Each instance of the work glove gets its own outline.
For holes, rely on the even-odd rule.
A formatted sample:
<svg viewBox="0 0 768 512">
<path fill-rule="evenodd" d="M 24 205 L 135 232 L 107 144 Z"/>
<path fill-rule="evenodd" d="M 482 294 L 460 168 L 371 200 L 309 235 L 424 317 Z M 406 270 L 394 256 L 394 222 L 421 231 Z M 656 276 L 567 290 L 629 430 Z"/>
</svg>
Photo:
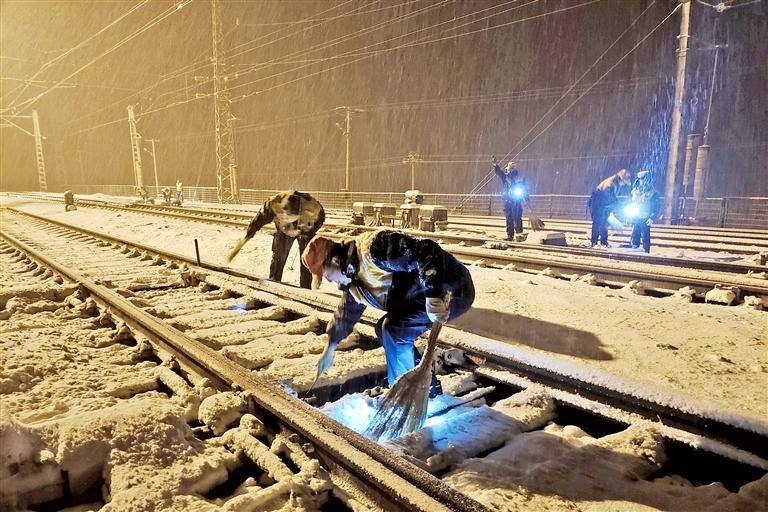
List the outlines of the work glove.
<svg viewBox="0 0 768 512">
<path fill-rule="evenodd" d="M 436 298 L 428 297 L 426 300 L 426 312 L 428 317 L 431 322 L 435 322 L 446 323 L 449 318 L 449 310 L 447 302 L 441 298 Z"/>
<path fill-rule="evenodd" d="M 329 342 L 317 363 L 317 369 L 316 378 L 318 378 L 328 369 L 332 366 L 334 359 L 336 346 L 332 346 Z"/>
<path fill-rule="evenodd" d="M 649 218 L 650 219 L 647 219 L 645 223 L 647 226 L 651 226 L 653 225 L 653 221 Z"/>
</svg>

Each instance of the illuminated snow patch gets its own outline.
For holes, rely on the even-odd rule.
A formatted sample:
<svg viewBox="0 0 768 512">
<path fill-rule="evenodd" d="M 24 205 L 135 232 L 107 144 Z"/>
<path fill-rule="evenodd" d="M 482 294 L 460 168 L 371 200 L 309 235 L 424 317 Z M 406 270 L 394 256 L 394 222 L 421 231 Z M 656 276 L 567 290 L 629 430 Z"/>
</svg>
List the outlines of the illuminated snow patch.
<svg viewBox="0 0 768 512">
<path fill-rule="evenodd" d="M 383 395 L 374 399 L 361 394 L 349 394 L 333 403 L 329 403 L 322 407 L 321 411 L 348 428 L 364 435 L 377 410 L 378 405 Z M 423 428 L 435 426 L 443 422 L 445 416 L 438 414 L 460 401 L 449 395 L 440 395 L 429 400 L 427 410 L 428 417 Z M 379 439 L 380 443 L 387 440 L 391 437 L 385 432 Z"/>
</svg>

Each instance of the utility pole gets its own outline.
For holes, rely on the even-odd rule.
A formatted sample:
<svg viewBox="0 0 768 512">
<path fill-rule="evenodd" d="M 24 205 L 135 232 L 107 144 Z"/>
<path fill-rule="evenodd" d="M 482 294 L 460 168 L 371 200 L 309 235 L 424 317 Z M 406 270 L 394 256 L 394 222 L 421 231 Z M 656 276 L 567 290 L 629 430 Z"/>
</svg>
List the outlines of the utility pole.
<svg viewBox="0 0 768 512">
<path fill-rule="evenodd" d="M 401 162 L 406 163 L 410 163 L 411 167 L 411 185 L 410 189 L 415 191 L 415 163 L 424 161 L 420 159 L 418 154 L 414 152 L 409 152 L 406 158 Z"/>
<path fill-rule="evenodd" d="M 4 115 L 0 114 L 0 118 L 2 121 L 1 127 L 14 127 L 26 134 L 34 138 L 36 151 L 36 159 L 38 170 L 38 178 L 40 191 L 47 191 L 47 183 L 44 163 L 42 141 L 43 138 L 40 131 L 39 122 L 37 111 L 33 110 L 31 116 L 13 115 Z M 33 124 L 33 132 L 30 132 L 11 119 L 30 119 L 31 117 Z"/>
<path fill-rule="evenodd" d="M 155 139 L 144 139 L 150 142 L 152 147 L 151 152 L 153 160 L 153 166 L 156 188 L 159 193 L 159 184 L 157 166 L 156 160 L 155 143 L 159 140 Z"/>
<path fill-rule="evenodd" d="M 136 128 L 136 121 L 133 106 L 129 105 L 127 108 L 132 151 L 133 164 L 136 187 L 143 187 L 142 167 L 140 145 L 141 137 Z"/>
<path fill-rule="evenodd" d="M 345 137 L 346 146 L 345 155 L 345 185 L 342 190 L 347 192 L 351 189 L 349 188 L 350 168 L 349 164 L 350 160 L 350 139 L 351 115 L 363 112 L 361 109 L 355 109 L 348 106 L 337 107 L 337 110 L 345 112 L 345 119 L 346 121 L 344 129 L 337 123 L 337 125 L 342 131 Z"/>
<path fill-rule="evenodd" d="M 212 16 L 212 35 L 213 39 L 212 50 L 214 101 L 214 113 L 216 145 L 217 198 L 221 203 L 239 203 L 239 188 L 237 180 L 237 168 L 236 164 L 233 122 L 236 118 L 231 114 L 229 92 L 227 85 L 227 76 L 221 73 L 224 67 L 222 23 L 217 10 L 218 0 L 211 0 Z"/>
<path fill-rule="evenodd" d="M 709 162 L 710 146 L 709 141 L 711 110 L 715 87 L 719 53 L 721 48 L 727 48 L 727 45 L 719 45 L 716 44 L 712 46 L 715 52 L 707 109 L 705 126 L 703 136 L 703 142 L 698 148 L 695 170 L 693 194 L 696 200 L 697 212 L 699 202 L 703 199 L 706 193 L 706 183 L 709 172 Z"/>
<path fill-rule="evenodd" d="M 679 47 L 677 53 L 677 62 L 674 99 L 671 130 L 667 165 L 664 208 L 664 215 L 665 223 L 671 224 L 677 219 L 677 199 L 679 195 L 680 180 L 677 172 L 678 154 L 680 143 L 683 104 L 685 89 L 685 81 L 686 61 L 688 46 L 690 18 L 691 0 L 679 0 L 681 4 L 681 21 L 679 38 Z"/>
<path fill-rule="evenodd" d="M 33 128 L 36 151 L 36 157 L 38 172 L 38 178 L 40 191 L 47 191 L 47 184 L 44 161 L 42 142 L 42 138 L 39 125 L 39 120 L 37 110 L 32 111 Z"/>
</svg>

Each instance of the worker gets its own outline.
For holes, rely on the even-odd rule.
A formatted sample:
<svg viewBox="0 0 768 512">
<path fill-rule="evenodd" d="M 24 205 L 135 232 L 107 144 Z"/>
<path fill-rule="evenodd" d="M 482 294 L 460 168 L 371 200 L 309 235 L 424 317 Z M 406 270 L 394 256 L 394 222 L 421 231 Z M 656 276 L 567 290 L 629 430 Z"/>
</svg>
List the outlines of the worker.
<svg viewBox="0 0 768 512">
<path fill-rule="evenodd" d="M 136 187 L 137 196 L 138 194 L 141 198 L 143 203 L 144 202 L 148 202 L 148 195 L 146 189 L 142 186 L 140 185 Z"/>
<path fill-rule="evenodd" d="M 385 353 L 388 383 L 392 387 L 398 378 L 417 364 L 418 353 L 413 342 L 435 322 L 445 323 L 463 314 L 471 307 L 475 293 L 472 278 L 468 269 L 451 254 L 430 239 L 418 239 L 400 232 L 391 230 L 377 230 L 360 235 L 352 239 L 337 242 L 322 236 L 315 237 L 303 252 L 302 262 L 312 273 L 314 286 L 318 287 L 323 277 L 337 284 L 343 295 L 333 319 L 328 326 L 326 347 L 318 363 L 317 372 L 318 377 L 332 365 L 336 348 L 341 341 L 349 335 L 367 306 L 387 312 L 377 323 L 375 331 Z M 434 376 L 430 392 L 432 396 L 440 392 L 438 382 Z"/>
<path fill-rule="evenodd" d="M 66 190 L 64 193 L 65 211 L 76 210 L 77 208 L 75 204 L 74 196 L 72 190 Z"/>
<path fill-rule="evenodd" d="M 166 206 L 171 206 L 171 191 L 169 187 L 162 187 L 161 191 L 163 198 L 163 204 Z"/>
<path fill-rule="evenodd" d="M 278 193 L 266 200 L 263 206 L 250 223 L 245 236 L 229 254 L 228 261 L 232 260 L 237 254 L 245 243 L 249 240 L 266 224 L 274 221 L 275 229 L 272 246 L 272 257 L 269 278 L 279 282 L 282 278 L 283 270 L 294 241 L 298 239 L 299 252 L 303 251 L 307 245 L 324 223 L 325 215 L 322 205 L 313 197 L 309 194 L 293 190 Z M 310 271 L 302 266 L 300 270 L 300 286 L 304 288 L 310 288 L 312 280 Z"/>
<path fill-rule="evenodd" d="M 181 206 L 183 202 L 184 199 L 182 182 L 181 181 L 177 179 L 175 186 L 176 188 L 176 206 Z"/>
<path fill-rule="evenodd" d="M 631 240 L 632 249 L 639 249 L 641 242 L 644 251 L 649 254 L 651 243 L 651 226 L 656 221 L 660 211 L 660 200 L 653 184 L 652 176 L 649 171 L 639 171 L 631 191 L 631 201 L 625 210 L 626 216 L 633 225 Z"/>
<path fill-rule="evenodd" d="M 519 172 L 516 168 L 516 162 L 510 161 L 507 163 L 503 171 L 494 158 L 493 163 L 494 170 L 501 180 L 503 186 L 504 210 L 506 221 L 507 240 L 514 240 L 516 234 L 522 234 L 523 230 L 522 214 L 523 212 L 523 204 L 527 202 L 529 197 L 527 184 L 524 179 L 520 177 Z"/>
<path fill-rule="evenodd" d="M 591 241 L 591 246 L 594 247 L 599 243 L 604 247 L 608 247 L 608 232 L 607 230 L 609 217 L 617 206 L 619 193 L 623 187 L 630 185 L 630 173 L 625 169 L 621 169 L 615 174 L 600 182 L 591 195 L 588 201 L 588 207 L 592 218 Z"/>
</svg>

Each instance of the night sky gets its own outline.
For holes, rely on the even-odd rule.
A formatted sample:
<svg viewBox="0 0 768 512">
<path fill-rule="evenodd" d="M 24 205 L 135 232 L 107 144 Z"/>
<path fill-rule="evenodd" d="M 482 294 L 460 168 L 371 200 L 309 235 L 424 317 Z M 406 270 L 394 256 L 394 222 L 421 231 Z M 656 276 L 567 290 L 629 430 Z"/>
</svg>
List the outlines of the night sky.
<svg viewBox="0 0 768 512">
<path fill-rule="evenodd" d="M 678 4 L 671 0 L 536 0 L 488 1 L 412 0 L 254 1 L 219 1 L 232 114 L 236 116 L 238 175 L 241 188 L 338 190 L 344 183 L 344 117 L 336 107 L 350 106 L 364 111 L 352 116 L 350 141 L 351 189 L 361 191 L 402 191 L 410 187 L 410 166 L 401 162 L 410 151 L 418 153 L 416 186 L 427 192 L 466 193 L 482 182 L 493 154 L 500 159 L 514 157 L 536 193 L 585 194 L 602 178 L 621 168 L 652 170 L 663 184 L 670 125 L 679 12 L 662 22 Z M 1 106 L 5 116 L 40 114 L 50 190 L 75 189 L 80 184 L 131 184 L 133 175 L 126 107 L 134 104 L 143 138 L 155 138 L 161 186 L 181 180 L 187 185 L 216 186 L 211 73 L 211 3 L 207 0 L 62 1 L 58 2 L 3 0 L 1 22 Z M 768 196 L 768 26 L 765 1 L 735 0 L 732 5 L 746 4 L 720 13 L 699 3 L 693 3 L 684 135 L 704 130 L 714 55 L 711 42 L 729 45 L 721 51 L 710 121 L 712 171 L 707 196 Z M 37 189 L 33 138 L 7 122 L 32 130 L 29 118 L 3 118 L 1 158 L 3 190 Z M 143 152 L 144 182 L 153 185 L 151 155 Z M 29 100 L 67 77 L 63 84 L 33 102 Z M 494 192 L 498 185 L 493 180 L 479 191 Z M 125 41 L 149 23 L 145 31 Z"/>
</svg>

